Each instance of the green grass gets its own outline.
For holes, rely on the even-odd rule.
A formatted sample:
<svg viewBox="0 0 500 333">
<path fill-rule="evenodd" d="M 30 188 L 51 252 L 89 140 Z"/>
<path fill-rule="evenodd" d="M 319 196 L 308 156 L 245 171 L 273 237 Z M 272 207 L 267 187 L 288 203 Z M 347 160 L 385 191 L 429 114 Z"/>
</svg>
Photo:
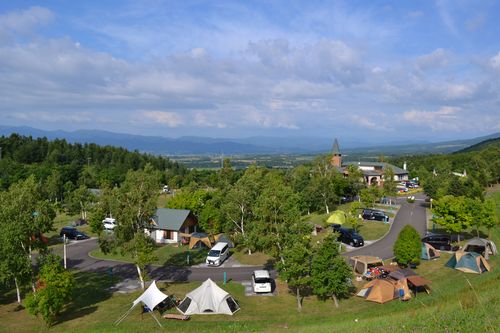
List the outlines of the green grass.
<svg viewBox="0 0 500 333">
<path fill-rule="evenodd" d="M 243 250 L 234 252 L 233 255 L 236 260 L 242 264 L 247 265 L 252 265 L 259 266 L 263 265 L 272 264 L 275 260 L 270 256 L 264 253 L 260 252 L 255 252 L 250 255 L 248 255 L 248 251 L 244 249 Z"/>
<path fill-rule="evenodd" d="M 199 249 L 189 250 L 188 246 L 179 246 L 172 244 L 159 246 L 155 249 L 154 254 L 157 258 L 152 264 L 160 265 L 187 266 L 187 257 L 189 253 L 189 263 L 190 265 L 202 263 L 206 258 L 208 250 L 204 249 Z M 100 249 L 96 249 L 91 252 L 92 256 L 103 259 L 109 259 L 127 262 L 133 262 L 133 258 L 127 254 L 122 255 L 121 253 L 112 253 L 106 254 L 102 253 Z"/>
</svg>

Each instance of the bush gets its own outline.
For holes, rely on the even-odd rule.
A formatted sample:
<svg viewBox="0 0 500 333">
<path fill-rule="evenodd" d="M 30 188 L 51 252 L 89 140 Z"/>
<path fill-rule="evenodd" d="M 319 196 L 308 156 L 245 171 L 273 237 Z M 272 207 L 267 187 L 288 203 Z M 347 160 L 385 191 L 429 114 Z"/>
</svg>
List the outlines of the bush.
<svg viewBox="0 0 500 333">
<path fill-rule="evenodd" d="M 396 260 L 400 265 L 407 266 L 411 264 L 415 264 L 416 265 L 420 263 L 421 245 L 421 241 L 420 236 L 416 230 L 411 225 L 406 225 L 401 231 L 398 236 L 398 238 L 395 243 L 393 249 Z"/>
</svg>

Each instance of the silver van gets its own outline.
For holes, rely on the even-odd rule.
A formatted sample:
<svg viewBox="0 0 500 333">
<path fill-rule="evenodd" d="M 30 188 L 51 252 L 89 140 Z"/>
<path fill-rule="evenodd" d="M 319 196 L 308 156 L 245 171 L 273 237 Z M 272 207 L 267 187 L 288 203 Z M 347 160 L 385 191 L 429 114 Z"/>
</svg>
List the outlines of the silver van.
<svg viewBox="0 0 500 333">
<path fill-rule="evenodd" d="M 227 258 L 229 254 L 229 244 L 224 242 L 218 242 L 212 247 L 207 256 L 206 260 L 206 264 L 209 265 L 216 266 L 220 266 Z"/>
</svg>

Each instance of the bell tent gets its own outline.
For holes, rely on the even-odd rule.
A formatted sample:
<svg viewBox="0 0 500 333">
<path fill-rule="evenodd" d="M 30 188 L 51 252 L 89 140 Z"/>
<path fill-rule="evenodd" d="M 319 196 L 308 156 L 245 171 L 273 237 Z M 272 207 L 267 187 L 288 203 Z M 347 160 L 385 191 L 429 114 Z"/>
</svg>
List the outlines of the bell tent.
<svg viewBox="0 0 500 333">
<path fill-rule="evenodd" d="M 484 255 L 485 259 L 489 259 L 489 255 L 496 255 L 497 253 L 496 245 L 491 241 L 486 239 L 480 238 L 473 238 L 466 243 L 464 247 L 464 252 L 475 252 L 479 254 Z"/>
<path fill-rule="evenodd" d="M 209 278 L 199 287 L 187 294 L 177 308 L 183 315 L 200 314 L 223 314 L 232 315 L 240 309 L 239 305 L 235 301 L 232 296 L 221 288 Z"/>
<path fill-rule="evenodd" d="M 484 257 L 477 253 L 473 252 L 469 252 L 457 251 L 450 259 L 446 264 L 446 266 L 459 270 L 466 273 L 475 273 L 480 274 L 491 270 L 490 266 Z"/>
<path fill-rule="evenodd" d="M 150 309 L 150 313 L 156 321 L 161 328 L 162 326 L 158 320 L 154 315 L 152 311 L 156 306 L 169 296 L 165 294 L 158 289 L 154 280 L 153 280 L 150 286 L 145 290 L 143 294 L 133 301 L 131 308 L 114 323 L 116 325 L 120 324 L 137 305 L 142 302 L 145 305 Z"/>
<path fill-rule="evenodd" d="M 427 243 L 423 242 L 422 244 L 421 251 L 421 259 L 428 260 L 430 260 L 441 257 L 440 256 L 440 252 L 437 250 L 431 245 Z"/>
</svg>

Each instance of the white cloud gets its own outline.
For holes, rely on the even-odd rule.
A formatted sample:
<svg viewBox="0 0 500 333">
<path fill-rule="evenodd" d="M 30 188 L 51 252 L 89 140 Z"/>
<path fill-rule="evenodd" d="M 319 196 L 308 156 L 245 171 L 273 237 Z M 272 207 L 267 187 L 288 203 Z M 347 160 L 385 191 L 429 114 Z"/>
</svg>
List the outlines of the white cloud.
<svg viewBox="0 0 500 333">
<path fill-rule="evenodd" d="M 443 106 L 439 110 L 435 111 L 426 111 L 414 109 L 404 112 L 403 116 L 404 120 L 412 122 L 412 124 L 416 124 L 425 126 L 430 128 L 434 130 L 456 130 L 460 127 L 459 124 L 460 120 L 459 115 L 462 109 L 460 107 Z"/>
<path fill-rule="evenodd" d="M 140 118 L 136 118 L 136 121 L 141 121 L 139 122 L 147 123 L 151 121 L 157 124 L 161 125 L 165 125 L 172 128 L 181 126 L 185 123 L 181 116 L 173 112 L 157 111 L 148 111 L 142 110 L 138 113 Z"/>
<path fill-rule="evenodd" d="M 433 69 L 439 67 L 446 66 L 449 62 L 449 55 L 447 51 L 441 48 L 439 48 L 428 54 L 420 56 L 416 59 L 417 66 L 422 70 Z"/>
<path fill-rule="evenodd" d="M 37 122 L 50 122 L 54 123 L 59 122 L 69 122 L 84 123 L 88 123 L 92 121 L 92 115 L 87 112 L 80 112 L 64 113 L 64 114 L 57 112 L 47 113 L 49 112 L 14 112 L 10 114 L 10 117 L 20 120 L 24 121 Z"/>
<path fill-rule="evenodd" d="M 496 55 L 490 58 L 490 64 L 492 68 L 496 69 L 500 69 L 500 50 Z"/>
<path fill-rule="evenodd" d="M 39 26 L 48 24 L 54 18 L 54 14 L 49 10 L 42 7 L 35 6 L 23 11 L 11 12 L 0 16 L 0 35 L 2 32 L 7 33 L 17 33 L 26 34 L 34 32 L 34 29 Z"/>
</svg>

